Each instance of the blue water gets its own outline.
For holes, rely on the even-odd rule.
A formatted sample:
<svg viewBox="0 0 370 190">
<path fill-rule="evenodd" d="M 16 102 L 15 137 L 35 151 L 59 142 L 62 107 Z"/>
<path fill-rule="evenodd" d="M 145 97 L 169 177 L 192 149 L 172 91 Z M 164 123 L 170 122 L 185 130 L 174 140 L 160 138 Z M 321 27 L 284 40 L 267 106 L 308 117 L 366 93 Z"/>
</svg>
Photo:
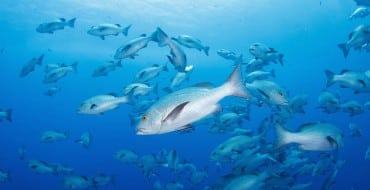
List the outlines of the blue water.
<svg viewBox="0 0 370 190">
<path fill-rule="evenodd" d="M 209 155 L 216 146 L 231 136 L 226 134 L 211 134 L 207 132 L 211 123 L 200 124 L 193 132 L 184 134 L 176 132 L 162 135 L 146 136 L 137 136 L 128 118 L 131 109 L 130 105 L 123 105 L 102 115 L 88 115 L 78 114 L 77 110 L 82 101 L 95 95 L 113 92 L 120 94 L 125 86 L 129 84 L 138 71 L 154 64 L 163 64 L 167 62 L 168 48 L 160 48 L 154 42 L 141 50 L 135 59 L 123 59 L 123 68 L 109 74 L 108 77 L 91 78 L 92 71 L 99 65 L 112 59 L 116 49 L 124 43 L 143 34 L 150 34 L 159 26 L 170 36 L 185 34 L 192 35 L 211 47 L 209 56 L 205 56 L 203 52 L 183 47 L 188 59 L 188 64 L 194 65 L 195 69 L 190 78 L 181 88 L 200 82 L 207 81 L 217 85 L 222 84 L 232 70 L 232 63 L 215 54 L 217 49 L 227 49 L 243 54 L 246 61 L 253 58 L 248 51 L 249 45 L 255 42 L 264 43 L 284 54 L 284 66 L 276 65 L 268 66 L 276 70 L 275 81 L 289 91 L 292 96 L 304 92 L 309 95 L 308 104 L 305 108 L 305 114 L 298 114 L 288 121 L 287 126 L 296 126 L 308 122 L 326 121 L 336 125 L 344 132 L 344 147 L 338 151 L 338 159 L 347 161 L 339 172 L 332 189 L 369 189 L 370 161 L 364 159 L 365 151 L 370 144 L 369 109 L 357 116 L 351 117 L 342 112 L 327 114 L 317 109 L 317 97 L 326 85 L 325 69 L 330 69 L 337 73 L 344 69 L 364 71 L 369 69 L 370 53 L 351 51 L 346 60 L 336 44 L 346 41 L 350 32 L 360 24 L 370 24 L 369 18 L 348 21 L 348 17 L 357 6 L 352 0 L 262 0 L 168 1 L 164 0 L 142 1 L 111 0 L 107 1 L 78 1 L 64 0 L 49 2 L 39 0 L 25 1 L 2 0 L 1 4 L 0 47 L 4 49 L 0 56 L 0 108 L 13 110 L 13 122 L 4 121 L 0 122 L 0 169 L 10 171 L 11 180 L 0 184 L 0 189 L 65 189 L 62 184 L 64 175 L 38 174 L 28 168 L 27 161 L 33 159 L 63 163 L 73 168 L 76 174 L 90 177 L 103 173 L 115 176 L 115 185 L 108 185 L 98 189 L 151 189 L 153 185 L 147 181 L 139 169 L 133 165 L 126 165 L 114 159 L 112 154 L 121 149 L 133 149 L 140 155 L 156 154 L 163 148 L 167 150 L 175 149 L 180 159 L 193 163 L 199 168 L 208 168 L 208 178 L 198 189 L 211 185 L 221 176 L 228 173 L 228 169 L 217 171 L 216 163 L 209 160 Z M 56 83 L 63 89 L 51 98 L 42 94 L 50 86 L 42 83 L 44 75 L 43 69 L 46 64 L 62 62 L 69 64 L 75 61 L 79 62 L 77 75 L 72 73 Z M 101 23 L 119 23 L 125 26 L 132 23 L 128 36 L 109 36 L 104 40 L 87 34 L 88 28 Z M 38 25 L 61 17 L 69 19 L 74 17 L 78 18 L 75 27 L 57 31 L 53 34 L 42 34 L 35 31 Z M 244 121 L 243 127 L 255 130 L 262 119 L 271 114 L 270 109 L 252 106 L 250 121 Z M 44 131 L 53 129 L 68 131 L 69 136 L 67 140 L 50 144 L 40 142 L 40 136 Z M 369 100 L 369 94 L 354 94 L 348 89 L 341 89 L 336 85 L 329 88 L 330 92 L 339 93 L 342 100 L 356 100 L 363 104 Z M 20 78 L 19 73 L 23 65 L 33 57 L 37 57 L 43 53 L 45 54 L 43 66 L 39 66 L 25 78 Z M 165 183 L 174 179 L 184 183 L 185 189 L 191 189 L 187 179 L 173 178 L 171 171 L 160 167 L 155 178 Z M 92 132 L 93 140 L 88 150 L 73 142 L 85 131 Z M 324 176 L 307 176 L 300 183 L 312 182 L 310 189 L 320 189 Z M 354 123 L 362 129 L 363 136 L 355 139 L 349 135 L 348 123 Z M 169 65 L 170 72 L 161 74 L 157 80 L 164 87 L 175 73 L 173 66 Z M 18 158 L 18 150 L 23 144 L 27 150 L 24 161 Z M 161 91 L 160 98 L 166 94 Z"/>
</svg>

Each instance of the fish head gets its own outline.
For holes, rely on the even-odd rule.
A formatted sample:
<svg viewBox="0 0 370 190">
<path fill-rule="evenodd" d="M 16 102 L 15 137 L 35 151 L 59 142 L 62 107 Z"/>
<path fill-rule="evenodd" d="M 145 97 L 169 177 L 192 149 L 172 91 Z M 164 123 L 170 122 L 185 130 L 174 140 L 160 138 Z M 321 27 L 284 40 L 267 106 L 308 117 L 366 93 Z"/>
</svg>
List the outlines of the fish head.
<svg viewBox="0 0 370 190">
<path fill-rule="evenodd" d="M 162 123 L 160 119 L 152 112 L 148 112 L 148 113 L 142 115 L 140 119 L 140 122 L 136 129 L 136 134 L 139 135 L 145 135 L 160 134 L 161 132 Z"/>
<path fill-rule="evenodd" d="M 98 105 L 90 102 L 83 102 L 78 109 L 78 113 L 85 114 L 96 114 L 100 113 L 98 109 L 99 107 Z"/>
<path fill-rule="evenodd" d="M 283 91 L 277 90 L 273 90 L 270 95 L 269 97 L 270 97 L 271 102 L 272 102 L 278 105 L 287 105 L 289 104 L 285 93 Z"/>
</svg>

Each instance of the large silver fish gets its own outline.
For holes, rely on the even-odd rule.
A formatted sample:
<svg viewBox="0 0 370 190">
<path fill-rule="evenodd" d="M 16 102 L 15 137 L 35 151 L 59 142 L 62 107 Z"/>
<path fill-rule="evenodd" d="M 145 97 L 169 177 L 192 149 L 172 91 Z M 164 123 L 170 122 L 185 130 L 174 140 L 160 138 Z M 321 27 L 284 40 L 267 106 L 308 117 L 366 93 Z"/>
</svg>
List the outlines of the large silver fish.
<svg viewBox="0 0 370 190">
<path fill-rule="evenodd" d="M 135 132 L 139 135 L 162 134 L 184 129 L 188 128 L 190 124 L 203 118 L 221 109 L 218 102 L 227 96 L 237 96 L 247 98 L 251 96 L 242 83 L 240 69 L 240 65 L 238 65 L 224 84 L 216 88 L 196 87 L 192 87 L 180 90 L 167 95 L 154 104 L 141 118 L 141 120 Z"/>
<path fill-rule="evenodd" d="M 124 37 L 125 35 L 126 37 L 131 26 L 131 24 L 125 27 L 124 27 L 119 24 L 100 24 L 96 26 L 93 26 L 89 29 L 87 33 L 91 35 L 100 37 L 103 41 L 105 38 L 105 36 L 113 35 L 116 36 L 120 33 L 123 33 Z"/>
<path fill-rule="evenodd" d="M 36 29 L 37 32 L 42 33 L 46 33 L 53 34 L 56 30 L 60 30 L 64 29 L 65 26 L 70 26 L 68 27 L 74 28 L 74 23 L 75 25 L 76 18 L 74 18 L 70 20 L 67 21 L 65 18 L 60 18 L 56 20 L 51 22 L 45 23 L 40 24 Z"/>
</svg>

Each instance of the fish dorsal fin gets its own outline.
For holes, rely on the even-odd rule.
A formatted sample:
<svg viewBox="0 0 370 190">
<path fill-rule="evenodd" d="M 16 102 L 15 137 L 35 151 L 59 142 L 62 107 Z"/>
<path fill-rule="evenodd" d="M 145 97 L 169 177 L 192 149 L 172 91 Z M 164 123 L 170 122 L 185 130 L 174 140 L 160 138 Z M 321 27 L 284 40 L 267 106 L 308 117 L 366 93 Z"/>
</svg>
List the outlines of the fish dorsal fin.
<svg viewBox="0 0 370 190">
<path fill-rule="evenodd" d="M 121 27 L 121 25 L 119 24 L 114 24 L 118 27 Z"/>
<path fill-rule="evenodd" d="M 332 137 L 331 136 L 327 136 L 326 138 L 328 141 L 331 147 L 335 147 L 336 150 L 338 150 L 339 146 L 338 142 Z"/>
<path fill-rule="evenodd" d="M 350 70 L 346 69 L 345 69 L 341 71 L 340 74 L 344 74 L 345 73 L 350 72 Z"/>
<path fill-rule="evenodd" d="M 155 67 L 159 67 L 159 65 L 158 64 L 154 64 L 151 66 Z"/>
<path fill-rule="evenodd" d="M 308 122 L 310 123 L 306 123 L 299 126 L 298 131 L 301 131 L 315 125 L 320 124 L 317 122 Z"/>
<path fill-rule="evenodd" d="M 200 82 L 202 83 L 198 83 L 192 86 L 195 87 L 208 88 L 211 89 L 209 88 L 214 88 L 214 85 L 212 83 L 208 82 Z"/>
<path fill-rule="evenodd" d="M 64 18 L 59 18 L 60 21 L 65 22 L 67 20 Z"/>
<path fill-rule="evenodd" d="M 181 112 L 184 108 L 189 102 L 189 101 L 185 102 L 184 102 L 178 105 L 170 112 L 169 113 L 166 118 L 163 119 L 163 122 L 165 122 L 169 120 L 173 120 L 176 119 Z"/>
</svg>

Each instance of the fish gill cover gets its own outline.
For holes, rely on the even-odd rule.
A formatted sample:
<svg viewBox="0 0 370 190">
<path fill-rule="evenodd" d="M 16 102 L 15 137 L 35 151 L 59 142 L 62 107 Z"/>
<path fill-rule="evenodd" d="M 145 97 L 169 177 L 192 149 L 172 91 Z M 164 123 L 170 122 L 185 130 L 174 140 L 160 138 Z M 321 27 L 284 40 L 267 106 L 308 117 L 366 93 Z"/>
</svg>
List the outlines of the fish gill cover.
<svg viewBox="0 0 370 190">
<path fill-rule="evenodd" d="M 158 0 L 136 1 L 117 0 L 103 1 L 80 1 L 64 0 L 48 2 L 38 0 L 26 1 L 3 0 L 1 5 L 0 68 L 1 92 L 0 109 L 0 189 L 168 189 L 267 189 L 271 190 L 290 189 L 370 189 L 368 179 L 370 168 L 369 116 L 370 102 L 370 19 L 370 1 L 366 0 L 288 0 L 176 1 Z"/>
</svg>

